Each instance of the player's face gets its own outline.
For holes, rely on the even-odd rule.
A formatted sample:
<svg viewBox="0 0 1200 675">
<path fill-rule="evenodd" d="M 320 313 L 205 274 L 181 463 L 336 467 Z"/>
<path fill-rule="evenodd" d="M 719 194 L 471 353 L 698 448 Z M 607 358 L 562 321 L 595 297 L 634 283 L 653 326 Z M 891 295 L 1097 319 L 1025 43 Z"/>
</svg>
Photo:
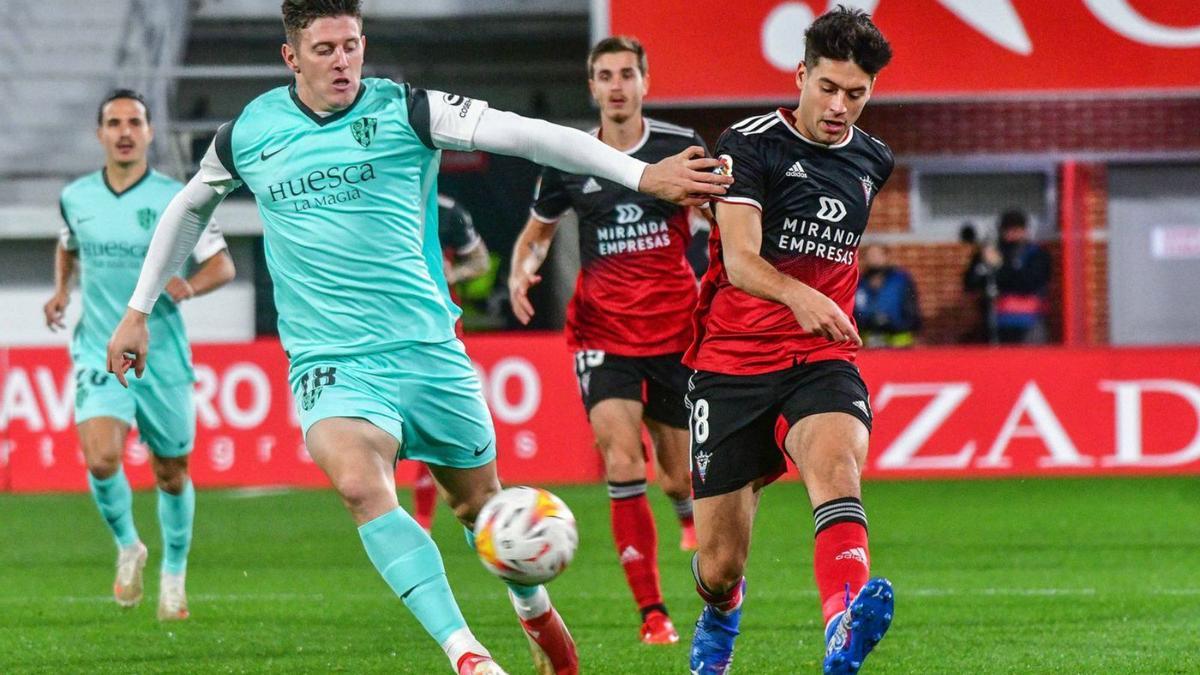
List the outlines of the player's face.
<svg viewBox="0 0 1200 675">
<path fill-rule="evenodd" d="M 592 77 L 589 81 L 589 86 L 592 96 L 599 106 L 603 117 L 619 123 L 641 114 L 642 101 L 648 89 L 648 76 L 643 76 L 638 66 L 637 56 L 633 52 L 624 51 L 603 54 L 594 61 Z"/>
<path fill-rule="evenodd" d="M 796 114 L 798 130 L 808 138 L 823 144 L 835 144 L 843 140 L 850 128 L 857 120 L 870 97 L 875 80 L 852 61 L 840 61 L 821 58 L 811 70 L 802 61 L 798 67 L 796 80 L 800 91 L 800 99 Z"/>
<path fill-rule="evenodd" d="M 126 165 L 138 163 L 145 159 L 148 147 L 153 137 L 152 130 L 147 120 L 145 107 L 138 101 L 131 99 L 115 99 L 104 106 L 100 126 L 97 131 L 97 136 L 105 152 L 106 161 Z"/>
<path fill-rule="evenodd" d="M 286 42 L 282 48 L 284 60 L 296 75 L 296 86 L 301 99 L 307 105 L 317 111 L 332 112 L 348 108 L 356 98 L 360 85 L 366 39 L 362 34 L 358 19 L 352 16 L 320 17 L 301 31 L 297 46 Z"/>
</svg>

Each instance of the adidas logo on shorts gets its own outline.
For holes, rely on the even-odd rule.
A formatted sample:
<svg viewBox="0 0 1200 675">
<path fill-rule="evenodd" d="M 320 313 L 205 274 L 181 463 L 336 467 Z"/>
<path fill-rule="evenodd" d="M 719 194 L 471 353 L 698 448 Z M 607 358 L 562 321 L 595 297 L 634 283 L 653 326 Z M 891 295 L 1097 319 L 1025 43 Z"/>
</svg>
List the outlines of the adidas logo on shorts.
<svg viewBox="0 0 1200 675">
<path fill-rule="evenodd" d="M 851 403 L 856 407 L 863 411 L 867 416 L 871 416 L 871 412 L 866 402 L 862 400 L 858 400 Z"/>
<path fill-rule="evenodd" d="M 589 177 L 582 187 L 581 192 L 584 194 L 589 194 L 601 191 L 602 187 L 594 177 Z"/>
<path fill-rule="evenodd" d="M 809 177 L 799 161 L 797 161 L 786 171 L 786 176 L 790 177 L 806 179 Z"/>
</svg>

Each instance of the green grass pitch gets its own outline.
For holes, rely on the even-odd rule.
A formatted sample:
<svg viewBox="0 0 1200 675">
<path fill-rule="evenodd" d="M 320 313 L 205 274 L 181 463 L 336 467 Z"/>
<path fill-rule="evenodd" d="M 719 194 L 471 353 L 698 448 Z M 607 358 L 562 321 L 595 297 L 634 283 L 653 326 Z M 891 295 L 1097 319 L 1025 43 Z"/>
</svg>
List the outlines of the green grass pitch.
<svg viewBox="0 0 1200 675">
<path fill-rule="evenodd" d="M 892 630 L 864 667 L 866 673 L 1200 673 L 1200 478 L 932 482 L 877 482 L 866 485 L 874 570 L 895 583 L 898 607 Z M 372 569 L 349 518 L 331 491 L 304 491 L 257 495 L 230 491 L 202 491 L 187 584 L 193 618 L 181 624 L 161 625 L 154 617 L 160 547 L 152 492 L 136 495 L 136 524 L 151 550 L 146 599 L 137 609 L 123 611 L 110 601 L 114 546 L 87 495 L 0 496 L 0 673 L 240 673 L 245 672 L 450 673 L 446 660 Z M 700 607 L 669 506 L 659 493 L 654 498 L 660 529 L 660 562 L 667 601 L 684 641 L 677 646 L 651 647 L 638 644 L 636 616 L 612 547 L 605 492 L 601 486 L 556 488 L 579 518 L 582 543 L 576 561 L 549 589 L 577 639 L 584 673 L 685 673 L 691 625 Z M 811 514 L 801 485 L 783 483 L 767 489 L 759 513 L 748 575 L 749 591 L 734 665 L 739 674 L 820 672 L 821 628 L 811 574 Z M 454 588 L 472 628 L 511 674 L 532 672 L 525 645 L 500 583 L 483 570 L 444 508 L 434 529 Z"/>
</svg>

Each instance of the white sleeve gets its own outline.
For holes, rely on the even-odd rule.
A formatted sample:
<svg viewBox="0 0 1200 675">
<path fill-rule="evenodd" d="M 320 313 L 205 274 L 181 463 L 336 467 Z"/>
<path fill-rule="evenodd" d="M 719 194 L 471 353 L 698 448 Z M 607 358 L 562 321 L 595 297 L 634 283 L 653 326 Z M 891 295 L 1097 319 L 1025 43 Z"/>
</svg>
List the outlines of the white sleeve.
<svg viewBox="0 0 1200 675">
<path fill-rule="evenodd" d="M 78 248 L 78 242 L 72 229 L 70 223 L 63 198 L 60 197 L 59 204 L 63 225 L 59 233 L 59 242 L 63 249 L 70 252 L 75 252 Z"/>
<path fill-rule="evenodd" d="M 69 227 L 65 226 L 60 230 L 59 237 L 59 242 L 63 249 L 70 252 L 74 252 L 78 250 L 78 243 L 76 238 L 72 231 Z"/>
<path fill-rule="evenodd" d="M 171 200 L 161 216 L 145 258 L 137 285 L 128 306 L 145 314 L 149 314 L 170 277 L 177 273 L 195 247 L 224 194 L 206 182 L 201 171 L 188 182 Z"/>
<path fill-rule="evenodd" d="M 527 118 L 508 112 L 488 108 L 483 112 L 475 129 L 472 146 L 484 151 L 521 157 L 542 165 L 548 165 L 565 172 L 580 175 L 592 175 L 616 182 L 636 192 L 647 164 L 609 146 L 585 132 L 536 119 Z"/>
<path fill-rule="evenodd" d="M 218 153 L 217 147 L 218 139 L 214 139 L 208 148 L 200 163 L 200 168 L 196 176 L 205 184 L 213 188 L 222 198 L 239 187 L 243 182 L 223 164 Z"/>
<path fill-rule="evenodd" d="M 480 120 L 488 106 L 487 102 L 451 93 L 413 88 L 410 92 L 409 99 L 410 123 L 424 144 L 429 148 L 456 150 L 472 150 L 471 141 Z"/>
<path fill-rule="evenodd" d="M 201 235 L 192 253 L 193 260 L 198 264 L 202 263 L 224 250 L 228 247 L 219 226 L 215 220 L 210 220 Z"/>
</svg>

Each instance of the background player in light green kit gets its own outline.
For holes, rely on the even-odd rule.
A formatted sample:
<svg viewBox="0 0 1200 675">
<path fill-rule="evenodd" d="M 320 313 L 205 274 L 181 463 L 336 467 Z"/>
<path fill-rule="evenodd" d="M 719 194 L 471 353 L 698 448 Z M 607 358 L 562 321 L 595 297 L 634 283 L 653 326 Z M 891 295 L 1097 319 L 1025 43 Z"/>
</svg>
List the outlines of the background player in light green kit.
<svg viewBox="0 0 1200 675">
<path fill-rule="evenodd" d="M 161 620 L 188 618 L 184 580 L 194 512 L 194 491 L 188 475 L 188 456 L 193 447 L 195 423 L 191 356 L 177 303 L 217 288 L 234 278 L 234 266 L 220 232 L 210 223 L 190 250 L 198 266 L 187 280 L 173 275 L 166 285 L 166 296 L 148 317 L 148 330 L 156 345 L 155 368 L 124 390 L 106 368 L 106 340 L 123 315 L 159 217 L 183 184 L 149 168 L 146 153 L 153 136 L 148 109 L 139 93 L 118 89 L 100 103 L 97 134 L 106 155 L 104 169 L 81 177 L 63 189 L 59 206 L 66 224 L 56 254 L 56 292 L 44 307 L 47 325 L 53 330 L 65 328 L 64 316 L 75 271 L 79 269 L 84 308 L 70 345 L 76 385 L 74 414 L 93 496 L 118 545 L 117 571 L 113 591 L 117 603 L 128 608 L 141 600 L 147 548 L 140 540 L 132 516 L 132 493 L 120 461 L 131 424 L 135 419 L 142 439 L 149 447 L 158 489 L 158 511 L 164 546 L 158 613 Z"/>
<path fill-rule="evenodd" d="M 398 457 L 427 462 L 459 519 L 469 527 L 485 502 L 500 489 L 495 466 L 495 435 L 477 376 L 453 330 L 460 310 L 448 299 L 438 235 L 436 186 L 441 149 L 480 150 L 521 156 L 571 172 L 595 175 L 674 201 L 699 204 L 702 195 L 721 194 L 730 180 L 707 171 L 716 164 L 695 147 L 649 167 L 579 131 L 491 109 L 486 102 L 379 79 L 360 79 L 365 45 L 358 0 L 285 0 L 282 10 L 287 38 L 281 56 L 295 75 L 294 84 L 261 94 L 218 133 L 197 174 L 167 208 L 125 316 L 108 345 L 108 366 L 122 380 L 131 364 L 139 374 L 146 366 L 146 321 L 171 271 L 177 268 L 224 196 L 243 183 L 255 194 L 264 226 L 266 261 L 274 281 L 281 339 L 290 359 L 290 379 L 309 453 L 330 479 L 357 524 L 364 548 L 376 569 L 445 652 L 456 672 L 477 675 L 503 673 L 470 631 L 449 588 L 438 548 L 421 527 L 398 505 L 392 466 Z M 578 673 L 575 646 L 544 588 L 510 585 L 510 595 L 543 673 Z"/>
</svg>

